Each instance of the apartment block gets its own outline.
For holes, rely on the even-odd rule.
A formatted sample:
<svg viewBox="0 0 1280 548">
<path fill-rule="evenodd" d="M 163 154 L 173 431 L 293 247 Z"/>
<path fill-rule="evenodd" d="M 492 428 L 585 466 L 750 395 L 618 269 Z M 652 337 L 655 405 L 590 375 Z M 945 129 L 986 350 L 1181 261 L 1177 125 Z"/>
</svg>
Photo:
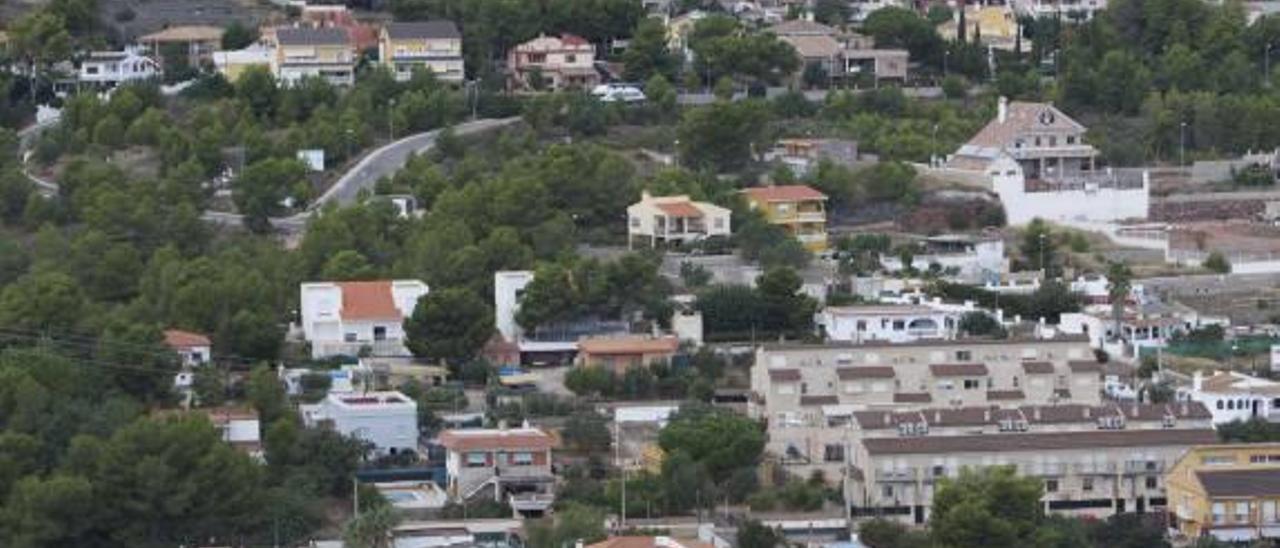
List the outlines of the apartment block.
<svg viewBox="0 0 1280 548">
<path fill-rule="evenodd" d="M 1210 445 L 1191 449 L 1171 468 L 1165 477 L 1171 514 L 1171 528 L 1192 539 L 1203 536 L 1210 536 L 1222 542 L 1243 543 L 1280 538 L 1280 443 L 1262 443 L 1258 444 Z"/>
<path fill-rule="evenodd" d="M 461 83 L 465 77 L 461 35 L 455 23 L 445 20 L 420 22 L 396 22 L 385 25 L 379 35 L 379 62 L 392 71 L 398 81 L 408 81 L 415 70 L 429 70 L 440 80 L 453 83 Z"/>
<path fill-rule="evenodd" d="M 1124 512 L 1146 512 L 1165 508 L 1166 499 L 1163 475 L 1189 447 L 1212 442 L 1217 438 L 1202 407 L 1182 409 L 1176 406 L 1158 412 L 1163 415 L 1157 428 L 1129 429 L 1111 418 L 1098 420 L 1096 425 L 1068 431 L 1032 431 L 1008 430 L 1004 432 L 940 435 L 917 428 L 902 428 L 895 436 L 863 439 L 853 444 L 848 466 L 847 499 L 856 515 L 879 515 L 910 523 L 926 523 L 931 513 L 932 499 L 941 480 L 958 475 L 961 470 L 997 466 L 1013 466 L 1020 475 L 1038 478 L 1044 483 L 1042 501 L 1047 512 L 1101 518 Z"/>
<path fill-rule="evenodd" d="M 825 405 L 851 406 L 860 409 L 904 409 L 937 406 L 1013 405 L 1067 403 L 1100 404 L 1101 370 L 1085 337 L 1060 337 L 1052 339 L 918 341 L 904 345 L 885 342 L 763 345 L 757 352 L 752 372 L 752 413 L 773 423 L 792 423 L 816 420 Z"/>
<path fill-rule="evenodd" d="M 827 248 L 827 237 L 825 204 L 828 196 L 806 185 L 779 185 L 749 188 L 742 191 L 750 208 L 761 212 L 768 222 L 780 226 L 812 252 L 821 252 Z"/>
</svg>

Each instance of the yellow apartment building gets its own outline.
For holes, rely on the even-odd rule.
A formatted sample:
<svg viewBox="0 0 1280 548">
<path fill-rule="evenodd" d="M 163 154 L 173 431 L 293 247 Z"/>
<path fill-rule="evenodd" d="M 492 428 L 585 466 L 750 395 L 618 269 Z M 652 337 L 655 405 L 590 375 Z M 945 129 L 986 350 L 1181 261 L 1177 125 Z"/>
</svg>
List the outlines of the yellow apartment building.
<svg viewBox="0 0 1280 548">
<path fill-rule="evenodd" d="M 384 26 L 379 35 L 379 48 L 380 62 L 391 70 L 398 81 L 408 81 L 416 69 L 430 69 L 439 80 L 454 83 L 461 83 L 465 77 L 461 35 L 457 26 L 452 21 L 437 20 L 420 22 L 393 22 Z"/>
<path fill-rule="evenodd" d="M 1262 539 L 1280 539 L 1280 443 L 1232 444 L 1198 446 L 1189 449 L 1167 474 L 1165 480 L 1171 517 L 1170 527 L 1192 539 L 1208 535 L 1225 542 L 1251 542 Z"/>
<path fill-rule="evenodd" d="M 812 252 L 821 252 L 827 249 L 828 240 L 827 236 L 825 204 L 828 198 L 825 194 L 806 185 L 781 185 L 749 188 L 742 191 L 751 209 L 760 211 L 770 223 L 781 226 Z"/>
</svg>

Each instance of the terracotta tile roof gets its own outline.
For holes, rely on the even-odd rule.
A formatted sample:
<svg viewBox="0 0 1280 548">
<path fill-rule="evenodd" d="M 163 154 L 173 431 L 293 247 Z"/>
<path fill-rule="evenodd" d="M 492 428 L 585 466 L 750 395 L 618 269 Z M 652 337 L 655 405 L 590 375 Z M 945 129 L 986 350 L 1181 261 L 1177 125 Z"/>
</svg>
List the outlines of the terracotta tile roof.
<svg viewBox="0 0 1280 548">
<path fill-rule="evenodd" d="M 1022 400 L 1026 397 L 1023 391 L 1019 390 L 989 390 L 987 393 L 987 399 L 993 401 L 1016 400 Z"/>
<path fill-rule="evenodd" d="M 562 43 L 568 45 L 581 46 L 590 44 L 586 39 L 574 34 L 564 33 L 559 36 Z"/>
<path fill-rule="evenodd" d="M 1210 428 L 1198 429 L 1165 429 L 1004 434 L 990 434 L 955 436 L 929 436 L 894 438 L 874 438 L 861 440 L 864 446 L 871 455 L 918 454 L 942 454 L 974 452 L 1014 452 L 1068 450 L 1075 449 L 1195 445 L 1216 443 L 1217 439 L 1215 431 Z"/>
<path fill-rule="evenodd" d="M 555 445 L 555 438 L 540 429 L 533 428 L 509 429 L 508 430 L 492 429 L 457 430 L 448 430 L 441 433 L 438 440 L 441 445 L 452 451 L 466 451 L 492 449 L 518 449 L 539 450 L 552 449 Z"/>
<path fill-rule="evenodd" d="M 1040 103 L 1009 101 L 1006 120 L 1003 124 L 998 118 L 992 120 L 971 139 L 967 144 L 985 148 L 1012 148 L 1014 140 L 1021 134 L 1033 129 L 1037 131 L 1051 130 L 1084 132 L 1086 128 L 1049 103 Z M 1042 122 L 1042 113 L 1047 113 L 1046 117 L 1053 121 L 1047 125 Z"/>
<path fill-rule="evenodd" d="M 1023 362 L 1022 364 L 1024 371 L 1028 374 L 1054 374 L 1054 367 L 1051 362 L 1039 361 L 1033 361 L 1031 362 Z"/>
<path fill-rule="evenodd" d="M 772 382 L 798 382 L 801 378 L 801 372 L 797 369 L 772 369 L 767 372 Z"/>
<path fill-rule="evenodd" d="M 1092 361 L 1071 361 L 1067 363 L 1073 373 L 1100 373 L 1102 370 L 1102 364 Z"/>
<path fill-rule="evenodd" d="M 600 355 L 623 354 L 646 354 L 673 353 L 679 348 L 679 340 L 674 337 L 651 338 L 647 337 L 600 337 L 583 339 L 578 342 L 579 351 L 583 353 Z"/>
<path fill-rule="evenodd" d="M 741 191 L 757 202 L 784 202 L 826 200 L 827 196 L 819 191 L 806 185 L 780 185 L 748 188 Z"/>
<path fill-rule="evenodd" d="M 839 403 L 838 397 L 834 395 L 803 395 L 800 399 L 800 406 L 807 406 L 834 405 Z"/>
<path fill-rule="evenodd" d="M 194 347 L 211 346 L 211 341 L 207 336 L 197 333 L 174 329 L 164 330 L 165 343 L 172 348 L 179 349 L 186 349 Z"/>
<path fill-rule="evenodd" d="M 1209 497 L 1273 497 L 1280 496 L 1280 467 L 1270 466 L 1256 469 L 1220 470 L 1196 470 L 1196 475 Z"/>
<path fill-rule="evenodd" d="M 342 295 L 341 317 L 346 320 L 375 319 L 398 319 L 402 316 L 395 303 L 392 292 L 392 282 L 385 280 L 379 281 L 342 282 L 335 284 L 340 288 Z"/>
<path fill-rule="evenodd" d="M 894 403 L 928 403 L 932 402 L 932 396 L 928 393 L 894 393 Z"/>
<path fill-rule="evenodd" d="M 931 374 L 936 377 L 960 377 L 983 376 L 988 375 L 988 370 L 985 364 L 977 363 L 953 363 L 951 364 L 932 364 L 929 366 Z"/>
<path fill-rule="evenodd" d="M 1114 406 L 1091 406 L 1079 404 L 1061 404 L 1057 405 L 1036 405 L 1019 407 L 1029 422 L 1045 424 L 1078 423 L 1096 421 L 1099 417 L 1119 415 Z"/>
<path fill-rule="evenodd" d="M 790 36 L 782 36 L 781 40 L 792 46 L 799 56 L 805 59 L 823 58 L 828 59 L 835 57 L 841 52 L 841 45 L 833 37 L 818 35 L 792 35 Z"/>
<path fill-rule="evenodd" d="M 859 367 L 843 367 L 836 370 L 837 376 L 841 380 L 876 379 L 895 378 L 895 372 L 893 368 L 889 366 L 863 366 Z"/>
<path fill-rule="evenodd" d="M 662 211 L 667 215 L 672 217 L 695 218 L 699 218 L 703 216 L 702 211 L 689 202 L 686 201 L 682 202 L 658 202 L 654 204 L 658 209 Z"/>
</svg>

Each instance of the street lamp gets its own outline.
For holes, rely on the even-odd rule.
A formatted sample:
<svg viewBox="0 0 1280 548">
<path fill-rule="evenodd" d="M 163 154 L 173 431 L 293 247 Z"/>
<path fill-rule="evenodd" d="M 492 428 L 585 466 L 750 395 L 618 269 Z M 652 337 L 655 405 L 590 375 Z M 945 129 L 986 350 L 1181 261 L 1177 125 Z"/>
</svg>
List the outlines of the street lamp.
<svg viewBox="0 0 1280 548">
<path fill-rule="evenodd" d="M 394 108 L 396 104 L 396 100 L 393 98 L 389 100 L 388 119 L 388 126 L 389 140 L 394 141 Z"/>
</svg>

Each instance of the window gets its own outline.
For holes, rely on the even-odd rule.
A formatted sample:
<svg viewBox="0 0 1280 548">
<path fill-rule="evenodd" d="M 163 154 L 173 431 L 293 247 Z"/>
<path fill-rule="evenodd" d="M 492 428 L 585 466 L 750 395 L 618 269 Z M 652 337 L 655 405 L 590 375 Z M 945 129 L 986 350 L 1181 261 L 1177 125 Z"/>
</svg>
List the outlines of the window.
<svg viewBox="0 0 1280 548">
<path fill-rule="evenodd" d="M 375 341 L 382 341 L 386 340 L 387 336 L 387 328 L 384 326 L 375 326 L 373 329 L 373 337 Z"/>
<path fill-rule="evenodd" d="M 349 343 L 357 341 L 357 333 L 349 332 L 344 334 L 344 341 Z"/>
<path fill-rule="evenodd" d="M 941 465 L 934 465 L 932 468 L 932 475 L 935 477 L 941 477 L 946 475 L 946 470 L 945 466 Z"/>
<path fill-rule="evenodd" d="M 802 394 L 806 394 L 808 393 L 807 388 L 807 383 L 801 383 L 800 388 L 800 393 Z"/>
<path fill-rule="evenodd" d="M 894 496 L 893 487 L 888 485 L 883 486 L 881 491 L 884 498 L 891 498 Z"/>
<path fill-rule="evenodd" d="M 1230 465 L 1235 463 L 1235 458 L 1230 456 L 1206 456 L 1201 459 L 1203 465 Z"/>
<path fill-rule="evenodd" d="M 1251 507 L 1251 503 L 1244 501 L 1237 501 L 1234 505 L 1234 521 L 1238 523 L 1245 523 L 1250 521 Z"/>
<path fill-rule="evenodd" d="M 719 217 L 715 218 L 714 223 L 715 228 L 719 229 L 724 227 L 725 221 L 726 220 L 722 217 Z"/>
<path fill-rule="evenodd" d="M 976 390 L 981 388 L 981 384 L 980 380 L 976 379 L 965 379 L 963 382 L 964 389 L 969 390 Z"/>
<path fill-rule="evenodd" d="M 892 323 L 894 331 L 902 331 L 905 327 L 904 321 L 900 320 L 896 320 Z"/>
<path fill-rule="evenodd" d="M 1071 144 L 1075 144 L 1076 140 L 1075 136 L 1067 136 L 1066 139 L 1066 143 L 1070 145 Z"/>
<path fill-rule="evenodd" d="M 1092 492 L 1094 488 L 1094 479 L 1087 477 L 1082 479 L 1082 491 L 1087 492 Z"/>
<path fill-rule="evenodd" d="M 515 452 L 510 455 L 510 463 L 513 465 L 528 466 L 533 464 L 533 454 L 530 452 Z"/>
<path fill-rule="evenodd" d="M 839 444 L 826 444 L 824 452 L 824 458 L 825 462 L 844 462 L 844 446 Z"/>
<path fill-rule="evenodd" d="M 1148 490 L 1153 490 L 1158 488 L 1158 478 L 1154 476 L 1148 476 L 1145 480 L 1145 485 Z"/>
<path fill-rule="evenodd" d="M 1049 139 L 1049 146 L 1057 146 L 1057 137 L 1055 136 L 1050 136 Z"/>
<path fill-rule="evenodd" d="M 1221 399 L 1216 402 L 1216 407 L 1219 411 L 1224 409 L 1224 403 Z"/>
<path fill-rule="evenodd" d="M 466 461 L 465 466 L 469 468 L 482 467 L 487 466 L 487 454 L 482 452 L 471 452 L 466 454 Z"/>
<path fill-rule="evenodd" d="M 855 329 L 859 332 L 864 332 L 867 328 L 867 324 L 865 320 L 857 320 Z"/>
<path fill-rule="evenodd" d="M 529 53 L 527 56 L 527 61 L 530 63 L 546 63 L 546 53 Z"/>
<path fill-rule="evenodd" d="M 631 217 L 630 222 L 630 226 L 633 228 L 640 228 L 642 220 L 638 217 Z"/>
<path fill-rule="evenodd" d="M 1228 400 L 1227 403 L 1227 409 L 1230 410 L 1234 410 L 1235 408 L 1235 402 L 1232 400 Z"/>
<path fill-rule="evenodd" d="M 1012 387 L 1016 389 L 1020 387 L 1020 378 L 1016 376 L 1015 376 L 1013 377 L 1012 378 Z"/>
<path fill-rule="evenodd" d="M 955 352 L 955 358 L 957 361 L 966 362 L 972 360 L 972 355 L 971 351 L 965 350 L 959 350 Z"/>
<path fill-rule="evenodd" d="M 938 381 L 936 386 L 940 390 L 948 391 L 953 389 L 954 385 L 953 381 L 945 380 L 941 381 Z"/>
<path fill-rule="evenodd" d="M 576 62 L 576 55 L 572 54 L 567 54 L 565 57 L 565 62 L 571 64 Z"/>
<path fill-rule="evenodd" d="M 1260 514 L 1260 521 L 1264 523 L 1276 523 L 1279 516 L 1277 514 L 1277 502 L 1274 500 L 1268 500 L 1261 502 Z"/>
<path fill-rule="evenodd" d="M 1058 480 L 1047 480 L 1045 483 L 1045 491 L 1050 493 L 1058 491 Z"/>
<path fill-rule="evenodd" d="M 1213 524 L 1218 525 L 1225 523 L 1225 504 L 1220 502 L 1216 502 L 1212 504 L 1212 520 Z"/>
</svg>

